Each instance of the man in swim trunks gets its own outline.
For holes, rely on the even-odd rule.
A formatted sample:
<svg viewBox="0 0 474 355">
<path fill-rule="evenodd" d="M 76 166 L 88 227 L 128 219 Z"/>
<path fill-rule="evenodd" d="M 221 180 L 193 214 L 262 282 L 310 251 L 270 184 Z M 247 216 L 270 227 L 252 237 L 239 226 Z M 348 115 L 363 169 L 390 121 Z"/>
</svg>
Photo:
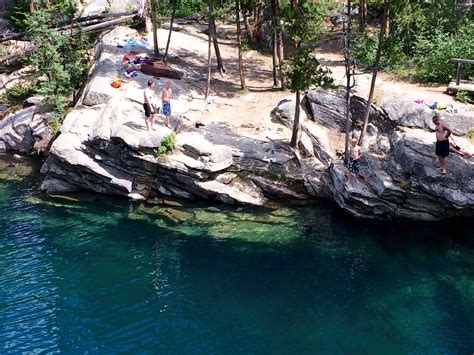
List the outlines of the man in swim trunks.
<svg viewBox="0 0 474 355">
<path fill-rule="evenodd" d="M 356 138 L 353 138 L 351 142 L 350 155 L 350 159 L 348 164 L 347 165 L 348 171 L 349 169 L 350 173 L 348 176 L 349 183 L 352 179 L 352 174 L 355 174 L 357 179 L 359 172 L 359 166 L 361 155 L 361 150 L 359 145 L 357 144 L 358 142 Z"/>
<path fill-rule="evenodd" d="M 449 137 L 452 133 L 451 129 L 443 122 L 439 116 L 433 116 L 432 120 L 436 127 L 435 129 L 436 137 L 436 147 L 435 152 L 438 157 L 440 164 L 440 171 L 442 175 L 445 175 L 447 171 L 447 159 L 450 150 Z"/>
<path fill-rule="evenodd" d="M 165 86 L 162 91 L 162 98 L 161 96 L 162 102 L 162 107 L 163 113 L 165 116 L 165 122 L 166 126 L 170 127 L 170 120 L 171 110 L 170 101 L 173 97 L 172 94 L 171 81 L 167 80 L 169 81 L 166 81 Z"/>
<path fill-rule="evenodd" d="M 155 116 L 155 110 L 151 102 L 155 95 L 154 90 L 154 82 L 150 79 L 147 84 L 147 88 L 144 91 L 144 103 L 143 105 L 145 113 L 145 121 L 148 132 L 149 130 L 154 128 L 153 127 Z"/>
</svg>

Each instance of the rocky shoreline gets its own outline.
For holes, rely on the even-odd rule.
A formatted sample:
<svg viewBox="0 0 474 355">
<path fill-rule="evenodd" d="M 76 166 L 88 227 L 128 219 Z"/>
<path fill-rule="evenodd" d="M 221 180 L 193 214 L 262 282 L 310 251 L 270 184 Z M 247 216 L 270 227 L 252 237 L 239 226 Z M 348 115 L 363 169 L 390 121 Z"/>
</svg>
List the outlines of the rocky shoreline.
<svg viewBox="0 0 474 355">
<path fill-rule="evenodd" d="M 281 133 L 269 135 L 237 132 L 224 122 L 208 122 L 197 129 L 188 102 L 194 81 L 201 79 L 184 74 L 183 80 L 175 83 L 178 106 L 182 108 L 173 119 L 176 130 L 177 151 L 163 157 L 157 157 L 153 151 L 172 130 L 162 125 L 155 131 L 147 132 L 142 121 L 141 94 L 148 77 L 142 76 L 118 90 L 107 84 L 122 66 L 120 54 L 113 44 L 115 38 L 113 32 L 103 38 L 103 49 L 95 70 L 78 105 L 65 118 L 59 134 L 52 144 L 42 170 L 45 177 L 41 187 L 48 194 L 86 190 L 100 193 L 127 196 L 132 199 L 154 201 L 158 198 L 207 199 L 231 204 L 273 206 L 277 203 L 306 204 L 322 198 L 334 201 L 340 208 L 357 217 L 375 219 L 408 219 L 430 221 L 454 217 L 467 218 L 474 216 L 474 160 L 453 154 L 449 157 L 449 174 L 440 176 L 434 164 L 434 134 L 429 131 L 433 111 L 424 105 L 389 96 L 372 108 L 367 140 L 361 163 L 361 178 L 348 181 L 336 139 L 344 134 L 344 91 L 310 90 L 301 103 L 309 119 L 303 123 L 299 150 L 291 150 L 288 139 L 295 105 L 292 96 L 282 100 L 271 114 L 274 120 L 281 122 Z M 1 121 L 0 132 L 0 148 L 28 153 L 34 150 L 46 131 L 45 115 L 35 105 Z M 473 118 L 471 113 L 442 113 L 459 137 L 472 130 Z M 351 105 L 353 127 L 360 127 L 365 101 L 354 95 Z M 456 137 L 456 143 L 473 153 L 474 148 L 466 138 Z"/>
</svg>

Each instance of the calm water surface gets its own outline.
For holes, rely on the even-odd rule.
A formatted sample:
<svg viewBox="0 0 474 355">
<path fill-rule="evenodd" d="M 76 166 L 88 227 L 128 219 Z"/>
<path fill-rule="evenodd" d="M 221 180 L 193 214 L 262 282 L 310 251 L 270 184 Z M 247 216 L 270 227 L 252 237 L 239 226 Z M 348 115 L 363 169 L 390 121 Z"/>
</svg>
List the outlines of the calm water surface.
<svg viewBox="0 0 474 355">
<path fill-rule="evenodd" d="M 469 227 L 451 223 L 435 226 L 388 223 L 374 225 L 355 221 L 323 204 L 304 208 L 284 208 L 273 212 L 247 209 L 218 209 L 203 205 L 187 206 L 148 206 L 117 199 L 88 196 L 81 201 L 45 197 L 38 193 L 38 181 L 29 175 L 30 166 L 16 163 L 12 166 L 6 158 L 0 160 L 0 353 L 43 352 L 89 353 L 258 354 L 372 353 L 377 354 L 473 354 L 474 347 L 474 241 Z"/>
</svg>

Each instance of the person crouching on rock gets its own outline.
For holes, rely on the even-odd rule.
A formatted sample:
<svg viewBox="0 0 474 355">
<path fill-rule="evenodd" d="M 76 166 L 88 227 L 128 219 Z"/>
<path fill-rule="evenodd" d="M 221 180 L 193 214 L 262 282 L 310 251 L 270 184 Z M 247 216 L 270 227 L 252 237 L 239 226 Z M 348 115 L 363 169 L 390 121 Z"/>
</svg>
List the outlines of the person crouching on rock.
<svg viewBox="0 0 474 355">
<path fill-rule="evenodd" d="M 154 107 L 151 102 L 155 95 L 154 90 L 154 83 L 151 79 L 147 83 L 147 87 L 144 91 L 144 103 L 143 105 L 145 113 L 145 121 L 148 132 L 149 130 L 154 128 L 153 127 L 155 116 L 155 111 Z"/>
<path fill-rule="evenodd" d="M 465 150 L 456 144 L 456 143 L 452 137 L 451 135 L 450 140 L 450 151 L 458 154 L 462 156 L 472 157 L 473 154 Z"/>
<path fill-rule="evenodd" d="M 352 174 L 355 174 L 357 179 L 359 175 L 359 166 L 361 155 L 361 149 L 356 138 L 351 139 L 350 155 L 350 159 L 348 163 L 347 167 L 350 173 L 349 172 L 348 179 L 350 183 L 352 180 Z"/>
<path fill-rule="evenodd" d="M 170 101 L 173 97 L 172 94 L 171 81 L 167 80 L 169 81 L 166 81 L 165 86 L 162 91 L 162 98 L 161 96 L 162 102 L 162 107 L 163 113 L 165 116 L 165 125 L 170 128 L 170 122 L 171 108 Z"/>
<path fill-rule="evenodd" d="M 440 164 L 440 171 L 442 175 L 445 175 L 447 171 L 447 159 L 450 150 L 449 137 L 452 133 L 451 129 L 443 122 L 439 116 L 433 116 L 432 120 L 436 127 L 435 129 L 436 139 L 436 145 L 435 152 L 438 157 Z"/>
</svg>

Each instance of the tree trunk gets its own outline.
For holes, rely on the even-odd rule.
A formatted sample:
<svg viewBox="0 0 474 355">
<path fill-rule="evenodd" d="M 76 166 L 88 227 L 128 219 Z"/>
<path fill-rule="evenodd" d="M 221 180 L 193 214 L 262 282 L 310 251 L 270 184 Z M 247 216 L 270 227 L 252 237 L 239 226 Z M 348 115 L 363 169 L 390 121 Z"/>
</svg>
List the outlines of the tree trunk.
<svg viewBox="0 0 474 355">
<path fill-rule="evenodd" d="M 171 38 L 173 27 L 176 10 L 178 0 L 174 0 L 173 6 L 171 19 L 170 22 L 170 28 L 167 43 L 165 51 L 164 60 L 165 61 L 167 61 L 168 52 Z"/>
<path fill-rule="evenodd" d="M 274 84 L 273 85 L 274 87 L 278 87 L 277 70 L 278 64 L 277 59 L 278 61 L 277 48 L 277 37 L 276 33 L 273 33 L 272 36 L 272 54 L 273 74 L 273 80 Z"/>
<path fill-rule="evenodd" d="M 297 0 L 292 0 L 290 1 L 291 9 L 295 10 L 297 6 Z"/>
<path fill-rule="evenodd" d="M 226 71 L 223 64 L 222 57 L 220 52 L 219 45 L 217 37 L 217 33 L 215 21 L 213 18 L 212 23 L 212 31 L 213 43 L 217 61 L 217 68 L 220 74 L 223 75 Z"/>
<path fill-rule="evenodd" d="M 366 13 L 367 9 L 366 0 L 359 0 L 359 20 L 360 24 L 364 29 L 366 25 Z"/>
<path fill-rule="evenodd" d="M 207 99 L 209 95 L 210 88 L 211 74 L 211 65 L 212 61 L 211 54 L 211 42 L 212 36 L 211 32 L 212 20 L 212 6 L 211 4 L 212 0 L 209 0 L 209 11 L 208 18 L 209 16 L 208 29 L 208 54 L 207 73 L 207 77 L 205 95 L 205 103 L 207 103 Z"/>
<path fill-rule="evenodd" d="M 281 89 L 284 90 L 286 89 L 286 85 L 284 80 L 283 69 L 284 52 L 282 35 L 282 31 L 280 30 L 277 35 L 277 46 L 278 66 L 278 72 Z"/>
<path fill-rule="evenodd" d="M 389 5 L 387 0 L 384 0 L 384 8 L 382 17 L 382 21 L 379 33 L 379 40 L 376 55 L 375 63 L 373 67 L 373 71 L 371 83 L 367 105 L 364 117 L 363 126 L 360 137 L 359 142 L 360 147 L 363 145 L 368 123 L 368 120 L 370 113 L 371 104 L 375 87 L 376 79 L 380 62 L 381 53 L 384 37 L 385 28 L 385 24 L 387 17 L 388 9 Z"/>
<path fill-rule="evenodd" d="M 245 88 L 245 80 L 243 66 L 242 52 L 241 43 L 241 36 L 240 15 L 240 0 L 236 0 L 236 16 L 237 38 L 238 48 L 239 68 L 239 72 L 241 84 L 241 89 L 244 90 Z"/>
<path fill-rule="evenodd" d="M 156 0 L 151 0 L 152 20 L 153 39 L 154 47 L 154 52 L 155 56 L 159 56 L 158 40 L 157 35 L 157 30 L 156 11 Z"/>
<path fill-rule="evenodd" d="M 291 146 L 296 149 L 299 140 L 300 122 L 300 92 L 298 89 L 295 94 L 295 101 L 296 99 L 295 108 L 295 114 L 294 119 L 293 130 L 291 140 Z"/>
<path fill-rule="evenodd" d="M 345 128 L 346 132 L 345 139 L 345 163 L 347 164 L 349 161 L 349 147 L 350 127 L 351 117 L 350 108 L 350 104 L 351 96 L 350 98 L 351 82 L 351 69 L 352 61 L 350 53 L 351 25 L 351 14 L 352 0 L 347 0 L 347 15 L 348 21 L 345 29 L 344 44 L 345 63 L 346 77 L 346 117 Z"/>
<path fill-rule="evenodd" d="M 280 20 L 280 9 L 279 2 L 278 0 L 274 0 L 275 4 L 275 20 L 277 27 L 278 31 L 277 32 L 277 44 L 278 66 L 278 71 L 279 79 L 282 90 L 285 90 L 286 87 L 283 76 L 283 66 L 284 54 L 283 39 Z"/>
<path fill-rule="evenodd" d="M 247 11 L 243 11 L 243 19 L 246 36 L 249 43 L 253 43 L 253 38 L 252 33 L 250 29 L 250 26 L 247 13 L 245 12 Z"/>
</svg>

